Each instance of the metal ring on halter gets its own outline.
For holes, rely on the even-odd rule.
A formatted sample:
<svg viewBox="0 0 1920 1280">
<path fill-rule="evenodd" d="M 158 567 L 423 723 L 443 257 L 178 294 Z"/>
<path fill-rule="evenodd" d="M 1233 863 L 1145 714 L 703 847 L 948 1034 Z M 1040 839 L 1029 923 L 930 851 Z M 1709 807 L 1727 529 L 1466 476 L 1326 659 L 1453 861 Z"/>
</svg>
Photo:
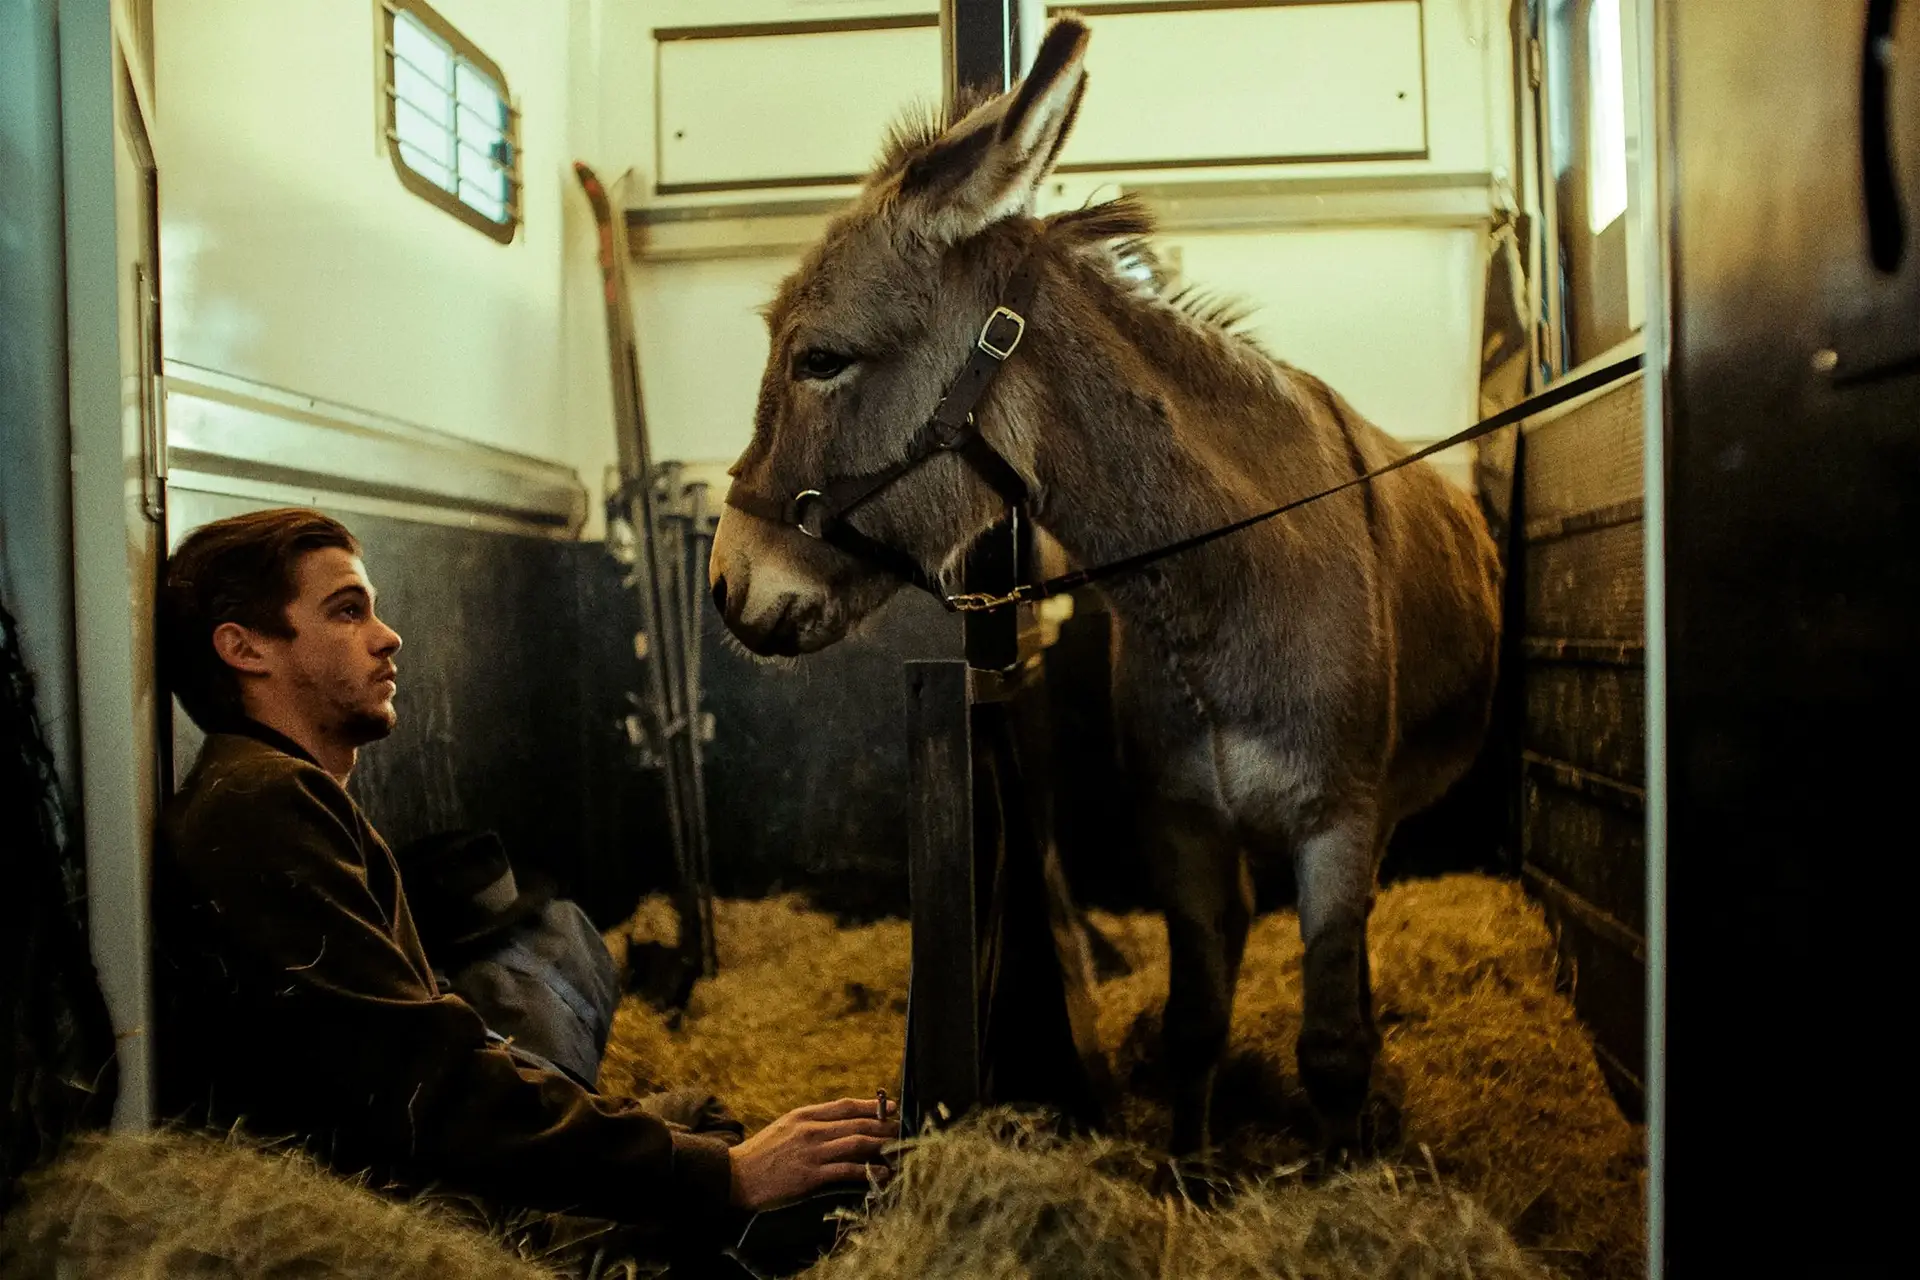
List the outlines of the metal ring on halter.
<svg viewBox="0 0 1920 1280">
<path fill-rule="evenodd" d="M 818 539 L 824 535 L 824 525 L 819 532 L 807 526 L 803 509 L 809 501 L 825 502 L 825 495 L 815 488 L 802 491 L 795 495 L 788 505 L 788 521 L 807 536 Z"/>
</svg>

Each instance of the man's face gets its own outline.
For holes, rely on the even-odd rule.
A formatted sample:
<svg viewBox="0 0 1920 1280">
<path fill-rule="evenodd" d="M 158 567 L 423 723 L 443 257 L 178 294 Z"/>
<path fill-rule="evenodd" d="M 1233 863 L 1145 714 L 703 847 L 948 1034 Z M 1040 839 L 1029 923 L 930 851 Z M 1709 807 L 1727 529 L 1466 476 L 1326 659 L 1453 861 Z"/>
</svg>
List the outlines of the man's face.
<svg viewBox="0 0 1920 1280">
<path fill-rule="evenodd" d="M 325 548 L 307 553 L 296 564 L 297 593 L 285 616 L 295 635 L 290 639 L 263 637 L 271 678 L 281 683 L 283 694 L 312 726 L 337 739 L 357 746 L 383 738 L 393 731 L 397 718 L 394 706 L 396 668 L 393 658 L 401 646 L 401 637 L 375 615 L 375 593 L 360 559 L 341 548 Z"/>
</svg>

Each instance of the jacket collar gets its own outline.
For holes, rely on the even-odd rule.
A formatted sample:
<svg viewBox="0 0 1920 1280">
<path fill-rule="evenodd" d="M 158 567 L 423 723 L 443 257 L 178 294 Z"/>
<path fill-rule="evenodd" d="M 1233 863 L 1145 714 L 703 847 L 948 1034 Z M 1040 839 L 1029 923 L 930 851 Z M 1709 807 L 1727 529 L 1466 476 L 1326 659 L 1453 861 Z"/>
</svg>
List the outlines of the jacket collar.
<svg viewBox="0 0 1920 1280">
<path fill-rule="evenodd" d="M 246 717 L 237 717 L 231 722 L 222 726 L 221 731 L 251 738 L 286 754 L 319 767 L 319 762 L 308 750 L 286 735 L 264 724 Z"/>
</svg>

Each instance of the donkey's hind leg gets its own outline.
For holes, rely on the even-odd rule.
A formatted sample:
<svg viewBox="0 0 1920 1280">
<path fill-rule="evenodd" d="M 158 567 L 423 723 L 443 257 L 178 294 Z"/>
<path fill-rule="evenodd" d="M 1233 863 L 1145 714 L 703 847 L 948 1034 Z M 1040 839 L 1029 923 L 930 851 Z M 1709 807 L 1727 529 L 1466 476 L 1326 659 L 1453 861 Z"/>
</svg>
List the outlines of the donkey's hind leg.
<svg viewBox="0 0 1920 1280">
<path fill-rule="evenodd" d="M 1217 1069 L 1227 1042 L 1232 1004 L 1253 910 L 1253 887 L 1244 852 L 1225 821 L 1209 808 L 1192 804 L 1156 805 L 1150 830 L 1160 845 L 1151 861 L 1167 924 L 1169 947 L 1169 993 L 1162 1027 L 1173 1096 L 1172 1155 L 1185 1156 L 1204 1150 L 1209 1142 L 1209 1106 Z"/>
<path fill-rule="evenodd" d="M 1380 1041 L 1373 1023 L 1366 934 L 1376 875 L 1377 823 L 1370 815 L 1354 815 L 1301 841 L 1296 852 L 1300 923 L 1304 948 L 1304 1019 L 1296 1050 L 1303 1082 L 1324 1128 L 1324 1142 L 1330 1152 L 1358 1153 L 1361 1118 Z"/>
</svg>

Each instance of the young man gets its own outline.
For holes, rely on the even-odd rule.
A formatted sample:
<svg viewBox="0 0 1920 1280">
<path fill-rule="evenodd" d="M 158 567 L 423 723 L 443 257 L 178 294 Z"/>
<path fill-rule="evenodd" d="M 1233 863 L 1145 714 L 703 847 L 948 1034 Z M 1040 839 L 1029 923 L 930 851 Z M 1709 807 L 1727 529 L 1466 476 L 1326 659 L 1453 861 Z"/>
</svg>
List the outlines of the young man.
<svg viewBox="0 0 1920 1280">
<path fill-rule="evenodd" d="M 157 1046 L 162 1113 L 222 1127 L 238 1122 L 265 1136 L 297 1135 L 336 1168 L 476 1194 L 498 1203 L 608 1219 L 641 1227 L 664 1253 L 703 1247 L 733 1218 L 863 1174 L 898 1128 L 876 1116 L 874 1100 L 842 1100 L 794 1111 L 736 1146 L 671 1128 L 630 1102 L 593 1095 L 563 1075 L 528 1067 L 492 1043 L 473 1008 L 436 989 L 391 852 L 345 790 L 359 748 L 392 732 L 401 638 L 376 615 L 376 595 L 349 530 L 319 512 L 282 508 L 205 525 L 185 540 L 170 562 L 161 609 L 162 668 L 187 711 L 209 736 L 191 775 L 164 811 L 155 874 L 160 1012 Z"/>
</svg>

